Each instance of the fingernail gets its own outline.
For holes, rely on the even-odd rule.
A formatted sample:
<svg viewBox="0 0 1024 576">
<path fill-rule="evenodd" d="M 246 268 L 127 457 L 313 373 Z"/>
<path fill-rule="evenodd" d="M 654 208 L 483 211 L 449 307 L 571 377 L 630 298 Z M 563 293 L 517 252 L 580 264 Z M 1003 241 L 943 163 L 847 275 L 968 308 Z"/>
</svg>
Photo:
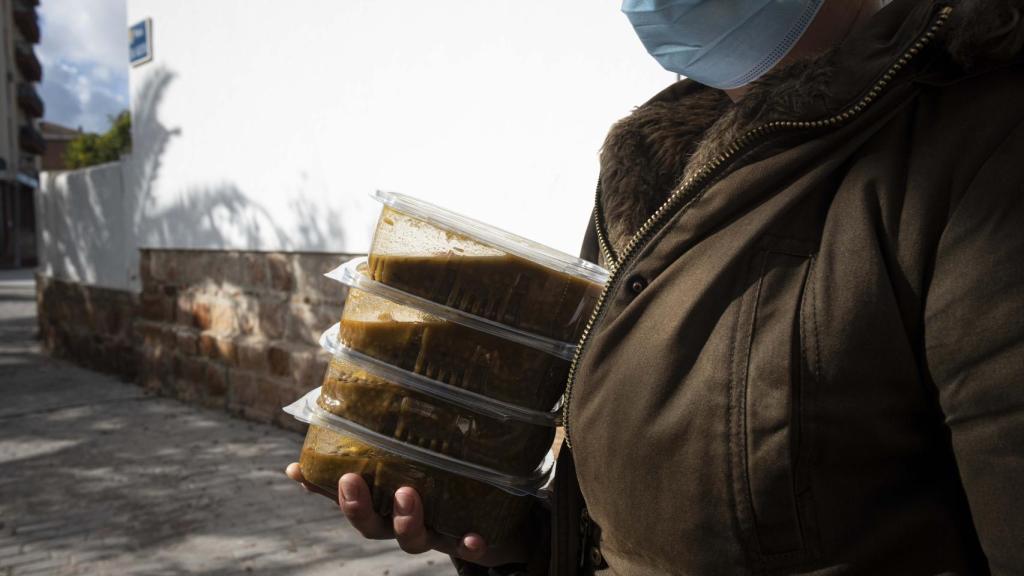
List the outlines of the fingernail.
<svg viewBox="0 0 1024 576">
<path fill-rule="evenodd" d="M 480 543 L 477 538 L 467 537 L 463 539 L 463 546 L 468 550 L 472 552 L 478 551 L 480 547 Z"/>
<path fill-rule="evenodd" d="M 339 482 L 341 490 L 343 500 L 347 502 L 351 501 L 356 499 L 356 495 L 355 490 L 351 486 L 344 482 Z"/>
<path fill-rule="evenodd" d="M 395 493 L 395 513 L 404 516 L 412 514 L 413 504 L 413 499 L 407 492 L 399 491 Z"/>
</svg>

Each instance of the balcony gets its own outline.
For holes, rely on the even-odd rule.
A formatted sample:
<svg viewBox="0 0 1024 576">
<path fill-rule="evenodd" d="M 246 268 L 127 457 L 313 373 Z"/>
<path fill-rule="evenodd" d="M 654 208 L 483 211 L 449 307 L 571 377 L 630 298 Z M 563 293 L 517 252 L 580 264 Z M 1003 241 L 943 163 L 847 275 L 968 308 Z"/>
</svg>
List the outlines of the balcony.
<svg viewBox="0 0 1024 576">
<path fill-rule="evenodd" d="M 40 29 L 38 23 L 38 19 L 34 5 L 30 2 L 23 0 L 16 0 L 13 7 L 13 17 L 16 27 L 21 33 L 24 39 L 34 44 L 40 42 Z"/>
<path fill-rule="evenodd" d="M 41 134 L 30 124 L 23 124 L 19 130 L 19 146 L 25 152 L 35 155 L 40 155 L 44 153 L 46 149 L 46 144 Z"/>
<path fill-rule="evenodd" d="M 39 82 L 42 78 L 42 68 L 38 59 L 35 55 L 32 46 L 23 42 L 19 42 L 16 47 L 15 52 L 15 59 L 18 69 L 21 73 L 24 80 L 30 82 Z"/>
<path fill-rule="evenodd" d="M 17 101 L 22 110 L 31 118 L 40 118 L 44 115 L 45 108 L 44 104 L 33 85 L 28 83 L 23 82 L 18 84 L 17 93 Z"/>
</svg>

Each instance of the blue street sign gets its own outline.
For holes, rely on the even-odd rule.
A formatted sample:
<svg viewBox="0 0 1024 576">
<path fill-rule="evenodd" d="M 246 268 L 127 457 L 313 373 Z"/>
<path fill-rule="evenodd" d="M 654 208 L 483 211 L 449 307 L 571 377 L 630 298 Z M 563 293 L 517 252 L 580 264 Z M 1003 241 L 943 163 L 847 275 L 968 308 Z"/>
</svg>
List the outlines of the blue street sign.
<svg viewBox="0 0 1024 576">
<path fill-rule="evenodd" d="M 129 27 L 129 36 L 130 62 L 132 66 L 137 66 L 152 60 L 152 27 L 150 18 L 147 18 Z"/>
</svg>

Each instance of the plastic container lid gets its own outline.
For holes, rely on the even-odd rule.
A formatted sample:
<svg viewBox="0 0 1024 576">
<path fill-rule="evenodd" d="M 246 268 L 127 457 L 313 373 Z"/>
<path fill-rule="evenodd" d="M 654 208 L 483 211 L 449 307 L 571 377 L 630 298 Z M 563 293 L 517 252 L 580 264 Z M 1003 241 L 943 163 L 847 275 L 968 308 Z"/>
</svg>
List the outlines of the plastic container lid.
<svg viewBox="0 0 1024 576">
<path fill-rule="evenodd" d="M 560 403 L 550 412 L 537 411 L 494 399 L 487 396 L 434 380 L 367 355 L 342 345 L 339 341 L 340 324 L 336 324 L 321 334 L 320 344 L 323 349 L 359 367 L 372 375 L 399 386 L 428 395 L 492 418 L 503 421 L 514 420 L 544 426 L 559 426 L 561 416 Z"/>
<path fill-rule="evenodd" d="M 508 340 L 531 347 L 568 360 L 572 359 L 576 348 L 574 344 L 553 339 L 523 331 L 498 322 L 443 305 L 438 303 L 373 280 L 361 271 L 366 266 L 367 258 L 359 256 L 326 273 L 325 276 L 346 285 L 372 294 L 402 305 L 417 309 L 444 320 L 453 322 Z"/>
<path fill-rule="evenodd" d="M 602 285 L 608 280 L 609 272 L 603 268 L 585 260 L 570 255 L 541 244 L 429 203 L 403 194 L 378 190 L 373 194 L 374 198 L 387 206 L 438 227 L 462 234 L 507 253 L 512 254 L 564 273 Z"/>
<path fill-rule="evenodd" d="M 550 494 L 546 488 L 555 470 L 553 453 L 549 453 L 532 475 L 525 477 L 513 476 L 485 467 L 463 461 L 422 447 L 411 445 L 388 436 L 383 435 L 329 412 L 318 405 L 317 400 L 321 391 L 319 387 L 282 409 L 300 421 L 353 437 L 366 444 L 422 464 L 486 483 L 516 495 L 530 495 L 546 499 Z"/>
</svg>

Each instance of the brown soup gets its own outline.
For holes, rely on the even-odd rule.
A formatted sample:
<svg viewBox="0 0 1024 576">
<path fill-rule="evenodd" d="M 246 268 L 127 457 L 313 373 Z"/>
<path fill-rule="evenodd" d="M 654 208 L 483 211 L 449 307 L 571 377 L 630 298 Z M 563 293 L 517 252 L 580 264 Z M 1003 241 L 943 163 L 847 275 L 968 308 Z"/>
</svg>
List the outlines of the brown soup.
<svg viewBox="0 0 1024 576">
<path fill-rule="evenodd" d="M 507 340 L 454 323 L 445 321 L 415 322 L 364 321 L 345 318 L 343 314 L 339 332 L 340 343 L 354 350 L 425 377 L 519 406 L 546 412 L 553 408 L 561 394 L 569 369 L 569 361 L 524 345 Z"/>
<path fill-rule="evenodd" d="M 456 254 L 436 256 L 402 256 L 370 253 L 368 260 L 368 274 L 372 279 L 427 299 L 532 333 L 567 342 L 577 342 L 602 289 L 602 285 L 545 267 L 526 259 L 515 256 L 463 256 Z"/>
<path fill-rule="evenodd" d="M 500 421 L 404 388 L 372 375 L 341 358 L 333 358 L 325 376 L 318 403 L 323 409 L 377 432 L 407 443 L 516 476 L 528 476 L 536 469 L 551 447 L 555 432 L 553 427 L 530 424 L 514 420 Z"/>
</svg>

